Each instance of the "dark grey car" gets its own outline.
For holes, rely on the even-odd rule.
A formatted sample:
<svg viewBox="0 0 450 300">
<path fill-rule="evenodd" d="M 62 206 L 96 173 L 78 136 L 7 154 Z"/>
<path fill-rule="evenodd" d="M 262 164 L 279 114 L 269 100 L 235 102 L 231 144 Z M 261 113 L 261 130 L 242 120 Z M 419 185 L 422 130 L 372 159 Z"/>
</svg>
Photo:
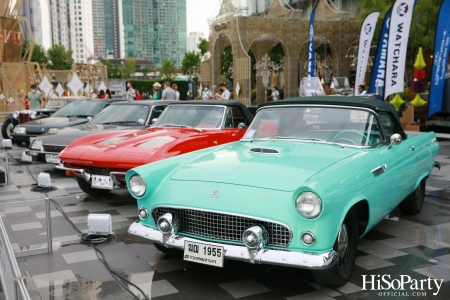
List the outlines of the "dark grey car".
<svg viewBox="0 0 450 300">
<path fill-rule="evenodd" d="M 31 144 L 26 153 L 31 156 L 36 157 L 39 161 L 51 163 L 60 163 L 58 155 L 69 144 L 77 139 L 90 134 L 116 130 L 134 129 L 139 130 L 151 126 L 152 120 L 158 118 L 167 105 L 178 101 L 162 100 L 157 101 L 153 100 L 145 100 L 141 101 L 119 102 L 110 105 L 102 111 L 94 118 L 86 124 L 68 127 L 38 136 Z"/>
</svg>

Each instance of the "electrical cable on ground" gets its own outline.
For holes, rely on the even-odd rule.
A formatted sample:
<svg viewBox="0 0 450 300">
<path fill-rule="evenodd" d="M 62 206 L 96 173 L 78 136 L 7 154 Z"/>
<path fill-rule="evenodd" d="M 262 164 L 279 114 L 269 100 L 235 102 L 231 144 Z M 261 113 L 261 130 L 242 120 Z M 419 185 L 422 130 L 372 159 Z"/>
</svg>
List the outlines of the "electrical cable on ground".
<svg viewBox="0 0 450 300">
<path fill-rule="evenodd" d="M 95 236 L 90 236 L 87 234 L 80 231 L 72 221 L 68 218 L 66 214 L 58 203 L 47 194 L 47 192 L 57 189 L 54 187 L 40 187 L 36 184 L 32 184 L 32 190 L 35 189 L 37 190 L 42 189 L 46 196 L 53 203 L 55 207 L 63 216 L 69 223 L 75 231 L 81 235 L 81 241 L 94 249 L 98 258 L 119 285 L 128 292 L 136 299 L 141 300 L 140 296 L 133 293 L 122 281 L 135 288 L 143 295 L 143 299 L 149 300 L 149 299 L 143 290 L 135 284 L 124 278 L 115 272 L 108 264 L 102 251 L 96 247 L 96 245 L 108 242 L 114 239 L 116 237 L 111 234 L 106 237 Z M 37 182 L 36 178 L 35 178 L 27 165 L 25 165 L 27 169 L 30 176 Z"/>
</svg>

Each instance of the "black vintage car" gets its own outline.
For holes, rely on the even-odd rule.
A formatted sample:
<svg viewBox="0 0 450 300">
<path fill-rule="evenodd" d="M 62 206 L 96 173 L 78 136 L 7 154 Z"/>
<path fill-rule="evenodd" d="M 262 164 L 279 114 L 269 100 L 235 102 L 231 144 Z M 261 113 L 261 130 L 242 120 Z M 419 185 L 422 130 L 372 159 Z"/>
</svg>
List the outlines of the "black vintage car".
<svg viewBox="0 0 450 300">
<path fill-rule="evenodd" d="M 39 161 L 50 163 L 61 163 L 57 155 L 69 144 L 79 138 L 90 134 L 108 131 L 117 130 L 134 129 L 138 130 L 151 126 L 152 122 L 159 117 L 168 104 L 179 101 L 163 100 L 144 100 L 142 101 L 119 102 L 114 103 L 107 107 L 86 124 L 68 127 L 46 133 L 41 135 L 34 139 L 26 153 L 34 157 Z"/>
<path fill-rule="evenodd" d="M 37 110 L 32 110 L 16 111 L 8 115 L 4 121 L 1 130 L 2 135 L 4 139 L 12 139 L 13 129 L 18 125 L 22 123 L 28 122 L 30 120 L 35 120 L 45 118 L 51 116 L 55 112 L 67 104 L 81 97 L 62 97 L 54 99 L 49 99 L 46 104 L 45 108 Z"/>
<path fill-rule="evenodd" d="M 86 123 L 100 112 L 106 107 L 113 103 L 120 101 L 127 101 L 124 99 L 107 99 L 109 100 L 101 99 L 86 99 L 74 100 L 57 111 L 50 117 L 27 122 L 19 125 L 14 128 L 12 135 L 12 140 L 19 146 L 24 146 L 28 147 L 30 143 L 36 136 L 49 132 L 55 131 L 61 128 L 79 125 Z"/>
</svg>

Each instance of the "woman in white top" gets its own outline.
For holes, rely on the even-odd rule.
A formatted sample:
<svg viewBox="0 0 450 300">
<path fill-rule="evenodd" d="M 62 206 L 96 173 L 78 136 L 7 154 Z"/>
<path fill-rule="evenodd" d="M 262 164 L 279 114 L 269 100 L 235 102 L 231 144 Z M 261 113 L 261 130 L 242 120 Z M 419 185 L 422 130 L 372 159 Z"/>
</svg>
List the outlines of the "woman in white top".
<svg viewBox="0 0 450 300">
<path fill-rule="evenodd" d="M 172 88 L 175 92 L 175 100 L 180 100 L 180 93 L 179 93 L 177 84 L 173 83 L 175 84 L 172 84 Z"/>
</svg>

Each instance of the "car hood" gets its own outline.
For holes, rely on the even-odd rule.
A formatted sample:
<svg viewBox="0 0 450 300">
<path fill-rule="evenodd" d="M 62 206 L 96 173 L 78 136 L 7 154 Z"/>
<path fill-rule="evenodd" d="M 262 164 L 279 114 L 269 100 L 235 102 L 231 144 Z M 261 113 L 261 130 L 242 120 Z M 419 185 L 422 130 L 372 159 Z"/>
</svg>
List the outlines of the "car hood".
<svg viewBox="0 0 450 300">
<path fill-rule="evenodd" d="M 21 126 L 29 128 L 58 128 L 70 126 L 73 126 L 86 123 L 88 122 L 88 118 L 82 118 L 70 117 L 72 118 L 64 117 L 49 117 L 47 118 L 39 119 L 28 122 L 20 125 Z"/>
<path fill-rule="evenodd" d="M 193 160 L 181 167 L 171 175 L 171 180 L 213 182 L 286 191 L 292 191 L 300 187 L 313 176 L 322 170 L 340 161 L 359 153 L 358 149 L 352 148 L 343 148 L 338 145 L 308 142 L 286 141 L 254 141 L 252 142 L 241 142 L 225 145 L 217 150 L 205 154 Z M 262 155 L 260 149 L 266 149 L 265 152 L 274 152 Z"/>
<path fill-rule="evenodd" d="M 188 144 L 196 139 L 203 139 L 208 136 L 208 132 L 204 130 L 201 132 L 195 129 L 163 128 L 158 127 L 134 131 L 128 131 L 124 134 L 110 135 L 106 137 L 96 136 L 87 143 L 69 145 L 64 152 L 60 154 L 60 158 L 65 162 L 81 164 L 98 165 L 102 166 L 114 164 L 119 168 L 132 168 L 142 164 L 147 163 L 180 154 L 183 149 L 177 149 L 179 145 L 184 142 Z M 164 151 L 157 151 L 164 147 Z"/>
<path fill-rule="evenodd" d="M 90 134 L 110 131 L 115 130 L 137 129 L 141 129 L 145 126 L 141 125 L 137 126 L 123 126 L 108 124 L 107 125 L 101 124 L 91 124 L 86 124 L 80 125 L 64 128 L 53 132 L 49 132 L 41 135 L 37 138 L 41 140 L 43 145 L 53 145 L 66 146 L 77 139 Z"/>
</svg>

